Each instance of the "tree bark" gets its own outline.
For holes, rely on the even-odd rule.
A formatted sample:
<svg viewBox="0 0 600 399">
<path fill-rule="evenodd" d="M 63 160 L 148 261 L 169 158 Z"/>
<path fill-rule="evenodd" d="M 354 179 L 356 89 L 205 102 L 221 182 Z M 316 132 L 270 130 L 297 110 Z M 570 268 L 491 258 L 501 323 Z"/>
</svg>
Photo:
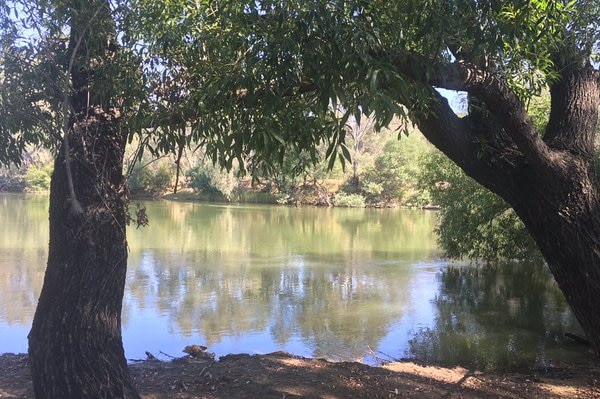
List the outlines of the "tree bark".
<svg viewBox="0 0 600 399">
<path fill-rule="evenodd" d="M 587 168 L 581 168 L 582 162 L 563 160 L 554 171 L 535 171 L 522 180 L 520 189 L 522 194 L 513 200 L 512 204 L 516 212 L 521 218 L 543 254 L 554 277 L 590 342 L 596 356 L 600 358 L 600 302 L 598 298 L 600 291 L 600 203 L 598 195 L 598 185 L 595 179 L 590 179 Z"/>
<path fill-rule="evenodd" d="M 124 140 L 119 136 L 110 115 L 88 115 L 90 122 L 71 133 L 73 180 L 84 214 L 76 215 L 71 213 L 63 153 L 57 157 L 51 183 L 50 204 L 50 238 L 48 262 L 43 286 L 29 338 L 29 354 L 36 398 L 139 398 L 130 378 L 122 344 L 121 329 L 121 312 L 125 283 L 127 258 L 125 193 L 122 167 Z"/>
<path fill-rule="evenodd" d="M 71 5 L 69 51 L 73 68 L 67 71 L 73 83 L 69 99 L 73 112 L 67 124 L 67 139 L 56 158 L 51 181 L 50 204 L 50 233 L 48 261 L 42 290 L 29 336 L 30 366 L 36 398 L 61 399 L 106 398 L 139 398 L 129 374 L 121 338 L 121 311 L 125 285 L 127 258 L 126 226 L 127 220 L 127 198 L 122 168 L 126 137 L 119 125 L 120 113 L 110 104 L 117 101 L 109 72 L 112 68 L 114 27 L 107 0 L 90 0 L 86 2 L 75 1 Z M 70 163 L 72 181 L 66 169 Z M 70 196 L 70 183 L 75 197 Z"/>
</svg>

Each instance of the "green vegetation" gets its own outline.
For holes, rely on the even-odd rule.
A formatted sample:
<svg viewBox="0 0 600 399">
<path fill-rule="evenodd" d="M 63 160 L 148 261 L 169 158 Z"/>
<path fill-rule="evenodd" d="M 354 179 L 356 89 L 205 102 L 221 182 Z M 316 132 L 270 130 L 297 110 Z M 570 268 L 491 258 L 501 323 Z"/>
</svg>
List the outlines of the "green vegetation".
<svg viewBox="0 0 600 399">
<path fill-rule="evenodd" d="M 174 167 L 165 159 L 161 159 L 157 161 L 145 164 L 141 161 L 136 164 L 127 180 L 129 187 L 134 194 L 157 196 L 165 193 L 171 184 L 175 176 Z"/>
<path fill-rule="evenodd" d="M 177 197 L 192 200 L 245 202 L 288 205 L 293 204 L 330 205 L 338 207 L 388 207 L 392 206 L 421 207 L 428 205 L 440 206 L 438 232 L 439 244 L 447 257 L 475 259 L 486 261 L 540 259 L 539 251 L 521 221 L 506 202 L 475 182 L 445 156 L 426 142 L 418 131 L 414 130 L 407 136 L 398 137 L 390 130 L 376 131 L 372 129 L 362 135 L 361 152 L 353 154 L 360 159 L 360 172 L 355 168 L 342 170 L 339 164 L 332 170 L 328 170 L 325 161 L 313 166 L 308 164 L 295 168 L 299 161 L 297 157 L 286 158 L 283 168 L 271 172 L 267 169 L 256 177 L 262 184 L 251 185 L 246 177 L 236 175 L 210 163 L 202 153 L 188 156 L 182 166 L 185 179 L 181 184 L 184 192 L 180 191 Z M 160 196 L 170 192 L 174 183 L 176 160 L 172 157 L 165 157 L 150 163 L 146 158 L 137 162 L 127 181 L 133 195 Z M 48 190 L 51 168 L 49 164 L 45 166 L 31 166 L 26 176 L 27 190 L 38 191 Z M 548 99 L 535 97 L 530 107 L 535 120 L 542 121 L 548 110 Z M 325 180 L 336 183 L 328 187 L 320 184 Z M 330 197 L 331 201 L 319 199 L 318 195 Z"/>
<path fill-rule="evenodd" d="M 187 186 L 198 192 L 199 191 L 203 194 L 203 198 L 214 201 L 222 200 L 231 201 L 238 184 L 238 180 L 234 177 L 233 173 L 222 170 L 214 165 L 203 163 L 199 163 L 197 166 L 189 170 L 186 174 L 189 181 Z"/>
<path fill-rule="evenodd" d="M 362 195 L 342 192 L 338 192 L 333 198 L 333 204 L 337 207 L 365 207 L 365 199 Z"/>
<path fill-rule="evenodd" d="M 50 188 L 51 176 L 53 169 L 53 164 L 46 164 L 44 165 L 30 165 L 27 170 L 24 176 L 24 179 L 27 191 L 38 192 L 49 191 Z"/>
<path fill-rule="evenodd" d="M 373 164 L 367 170 L 363 179 L 363 189 L 370 203 L 393 203 L 397 201 L 405 205 L 418 207 L 428 204 L 427 193 L 418 191 L 417 184 L 420 175 L 423 171 L 421 160 L 434 151 L 433 147 L 424 140 L 421 135 L 412 134 L 397 140 L 391 140 L 386 143 L 381 154 L 377 156 Z"/>
<path fill-rule="evenodd" d="M 420 186 L 429 193 L 432 203 L 440 206 L 439 217 L 440 223 L 437 229 L 439 241 L 447 256 L 454 258 L 480 259 L 487 261 L 497 261 L 503 259 L 529 260 L 540 258 L 539 251 L 520 219 L 506 202 L 488 190 L 479 185 L 442 154 L 437 152 L 429 155 L 422 165 Z"/>
</svg>

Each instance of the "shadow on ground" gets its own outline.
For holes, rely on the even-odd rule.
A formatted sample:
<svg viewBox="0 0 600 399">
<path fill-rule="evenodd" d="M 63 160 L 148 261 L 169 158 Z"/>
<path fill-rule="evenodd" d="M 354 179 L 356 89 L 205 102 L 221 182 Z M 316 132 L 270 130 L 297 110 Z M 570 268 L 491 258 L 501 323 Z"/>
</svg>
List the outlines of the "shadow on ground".
<svg viewBox="0 0 600 399">
<path fill-rule="evenodd" d="M 217 361 L 206 359 L 182 358 L 167 362 L 153 360 L 136 363 L 129 367 L 143 399 L 181 398 L 233 399 L 246 398 L 282 399 L 301 398 L 401 398 L 405 397 L 424 398 L 538 398 L 550 399 L 559 398 L 600 398 L 600 368 L 574 368 L 552 369 L 537 373 L 489 374 L 461 368 L 447 368 L 419 365 L 407 362 L 391 363 L 381 367 L 375 367 L 353 362 L 330 362 L 323 360 L 297 357 L 286 353 L 278 352 L 266 355 L 228 355 Z M 33 398 L 26 355 L 0 355 L 0 398 Z"/>
</svg>

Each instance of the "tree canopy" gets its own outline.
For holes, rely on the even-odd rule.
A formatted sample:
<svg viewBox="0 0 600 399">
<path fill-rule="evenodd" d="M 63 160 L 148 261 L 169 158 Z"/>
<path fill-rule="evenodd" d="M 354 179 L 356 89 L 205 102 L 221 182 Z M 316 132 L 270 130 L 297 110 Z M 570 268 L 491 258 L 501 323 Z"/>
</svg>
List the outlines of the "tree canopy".
<svg viewBox="0 0 600 399">
<path fill-rule="evenodd" d="M 406 117 L 408 112 L 429 112 L 433 103 L 443 101 L 432 87 L 463 90 L 487 102 L 503 100 L 526 103 L 532 94 L 537 94 L 557 78 L 559 68 L 572 60 L 591 57 L 598 46 L 598 3 L 591 1 L 572 2 L 552 1 L 410 1 L 391 4 L 377 1 L 196 2 L 139 0 L 132 5 L 137 12 L 133 30 L 136 43 L 146 43 L 147 73 L 157 87 L 169 87 L 169 92 L 154 100 L 172 105 L 166 94 L 179 98 L 178 110 L 184 120 L 194 120 L 193 138 L 206 144 L 226 162 L 242 151 L 282 156 L 282 142 L 291 143 L 298 150 L 311 151 L 315 143 L 325 140 L 332 144 L 330 153 L 345 155 L 343 126 L 351 115 L 374 114 L 377 127 L 388 125 L 394 116 Z M 527 115 L 504 115 L 509 111 L 500 107 L 492 111 L 505 123 L 531 123 Z M 348 111 L 340 118 L 331 112 L 338 104 Z M 530 125 L 528 134 L 535 134 L 535 127 Z"/>
<path fill-rule="evenodd" d="M 245 165 L 243 155 L 253 154 L 255 164 L 264 159 L 269 166 L 281 163 L 285 152 L 306 152 L 316 161 L 315 145 L 326 141 L 330 146 L 327 155 L 342 161 L 349 159 L 344 128 L 350 116 L 374 115 L 377 128 L 388 125 L 395 116 L 407 119 L 411 112 L 429 112 L 442 100 L 433 87 L 470 92 L 472 108 L 485 96 L 525 103 L 555 80 L 562 65 L 570 60 L 594 57 L 598 51 L 600 6 L 594 1 L 488 1 L 482 2 L 437 0 L 388 3 L 379 1 L 237 1 L 135 0 L 110 3 L 117 32 L 114 45 L 119 45 L 117 69 L 106 71 L 120 88 L 118 93 L 130 134 L 152 135 L 153 141 L 143 140 L 155 155 L 177 151 L 183 129 L 186 144 L 203 145 L 213 158 L 229 168 L 235 158 Z M 66 71 L 69 61 L 66 9 L 84 2 L 40 1 L 36 3 L 4 1 L 0 5 L 2 28 L 2 144 L 2 163 L 15 162 L 27 144 L 51 144 L 60 121 Z M 506 123 L 529 122 L 527 115 L 504 115 L 499 108 L 493 112 Z M 339 105 L 346 111 L 342 116 L 334 112 Z M 529 135 L 537 132 L 531 125 Z"/>
</svg>

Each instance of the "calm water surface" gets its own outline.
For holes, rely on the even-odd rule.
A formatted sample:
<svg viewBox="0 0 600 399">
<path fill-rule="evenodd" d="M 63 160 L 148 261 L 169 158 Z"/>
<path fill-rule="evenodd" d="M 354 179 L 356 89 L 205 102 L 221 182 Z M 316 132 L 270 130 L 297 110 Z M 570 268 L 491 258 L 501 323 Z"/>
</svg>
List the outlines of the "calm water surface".
<svg viewBox="0 0 600 399">
<path fill-rule="evenodd" d="M 179 356 L 183 347 L 191 343 L 204 344 L 219 356 L 229 353 L 265 353 L 278 350 L 338 360 L 361 360 L 372 363 L 381 358 L 412 358 L 424 361 L 494 370 L 507 370 L 558 365 L 562 362 L 590 363 L 592 358 L 585 348 L 563 340 L 564 331 L 579 332 L 579 328 L 548 273 L 539 265 L 513 265 L 478 267 L 440 261 L 433 233 L 436 213 L 400 210 L 332 209 L 218 205 L 172 202 L 147 202 L 150 227 L 139 229 L 129 227 L 129 268 L 123 308 L 123 334 L 127 358 L 143 358 L 145 351 Z M 0 194 L 0 353 L 27 351 L 27 335 L 42 282 L 47 253 L 48 218 L 46 198 Z"/>
</svg>

